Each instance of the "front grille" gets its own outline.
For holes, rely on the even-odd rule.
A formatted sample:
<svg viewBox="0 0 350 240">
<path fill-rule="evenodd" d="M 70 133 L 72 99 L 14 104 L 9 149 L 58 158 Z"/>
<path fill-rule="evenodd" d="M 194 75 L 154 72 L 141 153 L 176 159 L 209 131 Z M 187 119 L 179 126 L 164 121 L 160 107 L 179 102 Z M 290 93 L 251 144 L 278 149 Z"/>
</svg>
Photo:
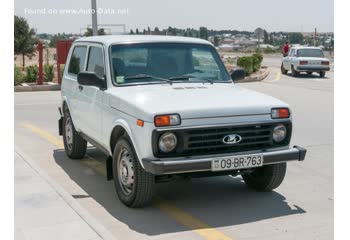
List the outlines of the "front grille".
<svg viewBox="0 0 350 240">
<path fill-rule="evenodd" d="M 179 140 L 179 145 L 175 151 L 167 154 L 163 154 L 156 151 L 156 156 L 165 157 L 185 156 L 204 155 L 226 153 L 244 152 L 245 151 L 262 150 L 274 147 L 288 145 L 290 140 L 291 130 L 291 122 L 285 123 L 287 130 L 287 138 L 281 143 L 277 144 L 273 142 L 272 135 L 273 128 L 279 123 L 257 124 L 237 126 L 214 127 L 194 129 L 186 129 L 173 131 L 177 136 Z M 230 145 L 223 142 L 224 137 L 231 134 L 238 134 L 243 138 L 239 143 Z"/>
</svg>

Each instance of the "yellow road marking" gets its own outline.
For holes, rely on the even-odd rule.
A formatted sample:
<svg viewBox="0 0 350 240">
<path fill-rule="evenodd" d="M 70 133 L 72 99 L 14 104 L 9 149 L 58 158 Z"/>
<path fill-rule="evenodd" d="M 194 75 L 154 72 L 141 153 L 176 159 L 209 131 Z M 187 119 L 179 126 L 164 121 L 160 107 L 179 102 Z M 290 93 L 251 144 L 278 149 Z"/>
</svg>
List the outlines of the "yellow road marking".
<svg viewBox="0 0 350 240">
<path fill-rule="evenodd" d="M 22 124 L 22 125 L 33 132 L 37 134 L 43 138 L 57 147 L 62 148 L 64 148 L 64 145 L 61 139 L 59 139 L 51 134 L 35 126 L 28 123 L 27 123 Z"/>
<path fill-rule="evenodd" d="M 279 81 L 281 77 L 281 72 L 277 72 L 276 76 L 275 81 Z"/>
<path fill-rule="evenodd" d="M 275 82 L 280 80 L 281 76 L 281 72 L 277 72 L 276 75 L 275 79 L 267 81 L 264 82 L 269 83 Z"/>
<path fill-rule="evenodd" d="M 156 198 L 155 203 L 154 205 L 160 209 L 162 211 L 176 220 L 183 225 L 187 227 L 203 237 L 204 239 L 211 240 L 232 240 L 231 238 L 225 235 L 219 231 L 211 227 L 207 224 L 198 219 L 186 212 L 178 208 L 174 205 L 162 199 L 158 198 Z"/>
<path fill-rule="evenodd" d="M 174 205 L 169 202 L 157 197 L 155 200 L 154 206 L 155 206 L 162 211 L 183 225 L 192 230 L 207 240 L 232 240 L 231 238 L 225 235 L 219 231 L 186 212 L 186 211 L 180 209 Z M 64 148 L 62 140 L 47 132 L 31 124 L 25 123 L 23 126 L 30 130 L 57 147 Z M 88 159 L 80 161 L 100 174 L 106 177 L 106 170 L 103 163 L 100 162 L 89 156 L 88 155 Z"/>
<path fill-rule="evenodd" d="M 59 148 L 64 148 L 64 144 L 63 144 L 62 140 L 43 130 L 33 125 L 26 123 L 23 124 L 23 126 L 29 129 L 43 138 L 54 145 Z M 84 159 L 80 161 L 89 167 L 93 169 L 97 172 L 103 175 L 106 175 L 106 170 L 103 164 L 97 161 L 88 155 L 87 154 L 88 159 Z"/>
</svg>

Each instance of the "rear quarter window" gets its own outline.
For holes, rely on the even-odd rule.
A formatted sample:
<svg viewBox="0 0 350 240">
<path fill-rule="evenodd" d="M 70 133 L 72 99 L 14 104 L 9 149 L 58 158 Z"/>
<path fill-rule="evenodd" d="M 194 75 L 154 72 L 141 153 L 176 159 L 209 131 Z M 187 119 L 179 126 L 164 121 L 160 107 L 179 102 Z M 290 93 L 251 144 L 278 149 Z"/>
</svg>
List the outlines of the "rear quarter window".
<svg viewBox="0 0 350 240">
<path fill-rule="evenodd" d="M 84 67 L 86 56 L 87 47 L 85 46 L 75 46 L 72 53 L 68 69 L 68 73 L 72 74 L 77 75 L 79 72 L 84 71 Z"/>
</svg>

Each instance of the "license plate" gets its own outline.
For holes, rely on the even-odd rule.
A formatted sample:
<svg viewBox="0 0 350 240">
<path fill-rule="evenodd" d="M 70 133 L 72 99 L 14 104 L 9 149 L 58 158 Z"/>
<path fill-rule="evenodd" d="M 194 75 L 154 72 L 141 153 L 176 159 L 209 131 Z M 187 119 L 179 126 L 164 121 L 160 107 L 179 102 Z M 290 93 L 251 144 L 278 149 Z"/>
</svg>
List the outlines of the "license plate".
<svg viewBox="0 0 350 240">
<path fill-rule="evenodd" d="M 263 165 L 263 155 L 241 155 L 239 156 L 229 157 L 212 160 L 212 171 L 216 171 L 231 170 L 248 168 L 259 167 Z"/>
</svg>

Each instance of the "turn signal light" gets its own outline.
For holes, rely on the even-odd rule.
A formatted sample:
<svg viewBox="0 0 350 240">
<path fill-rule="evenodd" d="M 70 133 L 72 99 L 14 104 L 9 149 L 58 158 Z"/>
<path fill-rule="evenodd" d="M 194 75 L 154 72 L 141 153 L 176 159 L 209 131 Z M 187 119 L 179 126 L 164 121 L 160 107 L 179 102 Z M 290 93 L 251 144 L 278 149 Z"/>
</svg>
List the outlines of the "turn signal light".
<svg viewBox="0 0 350 240">
<path fill-rule="evenodd" d="M 155 126 L 160 127 L 167 126 L 180 125 L 181 123 L 181 119 L 179 115 L 177 114 L 171 114 L 167 115 L 159 115 L 155 116 L 155 121 L 154 119 L 155 125 Z"/>
<path fill-rule="evenodd" d="M 288 118 L 290 117 L 290 113 L 288 108 L 276 108 L 271 110 L 271 116 L 273 119 Z"/>
<path fill-rule="evenodd" d="M 136 124 L 141 127 L 145 126 L 144 125 L 144 121 L 139 119 L 138 118 Z"/>
</svg>

